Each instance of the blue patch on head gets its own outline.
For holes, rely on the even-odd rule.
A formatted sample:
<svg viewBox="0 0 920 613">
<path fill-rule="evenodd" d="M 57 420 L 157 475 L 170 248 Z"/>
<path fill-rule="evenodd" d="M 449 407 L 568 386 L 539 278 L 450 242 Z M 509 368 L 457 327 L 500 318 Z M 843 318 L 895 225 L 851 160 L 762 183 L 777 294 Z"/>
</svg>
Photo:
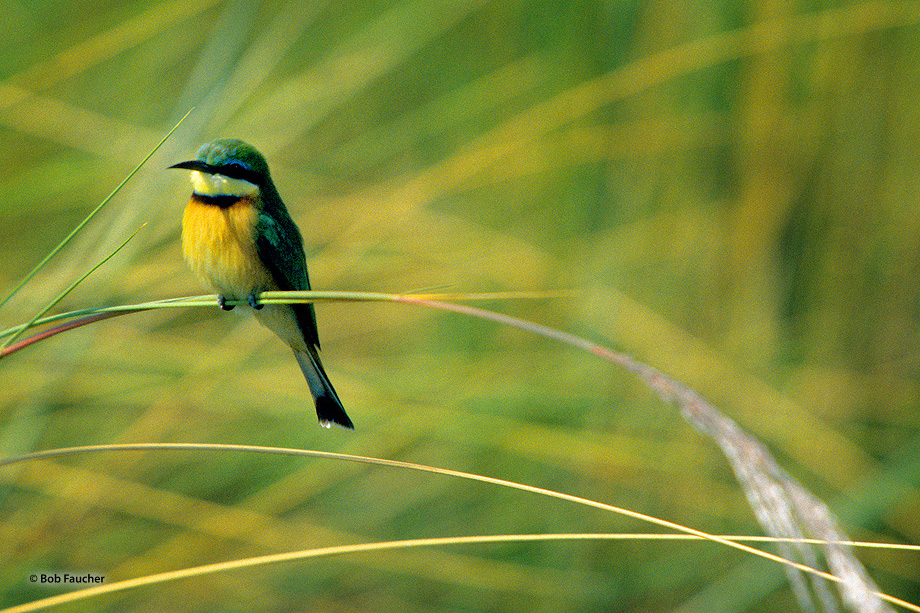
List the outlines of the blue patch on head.
<svg viewBox="0 0 920 613">
<path fill-rule="evenodd" d="M 197 153 L 197 160 L 214 167 L 237 167 L 243 171 L 261 176 L 268 177 L 268 166 L 264 159 L 255 148 L 239 139 L 217 139 L 201 146 Z"/>
</svg>

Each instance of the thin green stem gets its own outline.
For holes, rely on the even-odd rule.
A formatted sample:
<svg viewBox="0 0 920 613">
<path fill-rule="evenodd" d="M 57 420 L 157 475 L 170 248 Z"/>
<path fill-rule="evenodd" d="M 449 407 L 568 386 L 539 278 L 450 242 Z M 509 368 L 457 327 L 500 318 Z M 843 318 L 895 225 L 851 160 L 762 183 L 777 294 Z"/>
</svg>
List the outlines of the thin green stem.
<svg viewBox="0 0 920 613">
<path fill-rule="evenodd" d="M 14 336 L 0 350 L 0 359 L 27 346 L 60 333 L 116 316 L 161 308 L 196 307 L 214 307 L 218 301 L 215 295 L 174 298 L 129 305 L 120 305 L 78 310 L 44 317 L 0 331 L 0 339 Z M 261 304 L 282 304 L 324 302 L 364 302 L 371 301 L 419 303 L 419 299 L 486 300 L 495 300 L 513 298 L 542 298 L 560 295 L 568 295 L 572 292 L 509 292 L 462 294 L 419 294 L 403 295 L 372 292 L 319 291 L 275 291 L 260 293 L 257 302 Z M 63 321 L 67 322 L 13 344 L 23 331 L 31 327 Z M 227 305 L 246 306 L 249 302 L 242 300 L 226 300 Z"/>
<path fill-rule="evenodd" d="M 123 187 L 140 169 L 175 131 L 195 108 L 189 110 L 141 161 L 112 191 L 98 206 L 94 209 L 52 250 L 23 278 L 0 303 L 0 309 L 14 296 L 59 252 L 91 221 L 94 216 L 102 210 Z"/>
<path fill-rule="evenodd" d="M 24 331 L 31 327 L 46 313 L 56 305 L 84 280 L 115 255 L 146 226 L 145 222 L 108 255 L 92 267 L 84 274 L 59 294 L 44 307 L 38 311 L 28 323 L 23 326 L 8 339 L 2 348 L 4 350 L 8 349 L 18 338 Z M 0 350 L 0 358 L 7 354 Z"/>
</svg>

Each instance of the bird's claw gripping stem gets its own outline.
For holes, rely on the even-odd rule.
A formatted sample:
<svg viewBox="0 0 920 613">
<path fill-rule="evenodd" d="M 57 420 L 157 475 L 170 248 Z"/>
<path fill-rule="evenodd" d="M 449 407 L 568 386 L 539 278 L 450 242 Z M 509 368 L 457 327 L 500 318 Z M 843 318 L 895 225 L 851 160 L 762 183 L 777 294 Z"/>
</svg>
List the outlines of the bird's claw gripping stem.
<svg viewBox="0 0 920 613">
<path fill-rule="evenodd" d="M 258 310 L 262 309 L 264 305 L 259 303 L 256 294 L 251 294 L 246 298 L 247 302 L 253 309 Z M 222 296 L 218 296 L 218 304 L 221 309 L 227 311 L 231 310 L 237 305 L 229 304 L 227 302 L 227 297 L 220 295 Z"/>
</svg>

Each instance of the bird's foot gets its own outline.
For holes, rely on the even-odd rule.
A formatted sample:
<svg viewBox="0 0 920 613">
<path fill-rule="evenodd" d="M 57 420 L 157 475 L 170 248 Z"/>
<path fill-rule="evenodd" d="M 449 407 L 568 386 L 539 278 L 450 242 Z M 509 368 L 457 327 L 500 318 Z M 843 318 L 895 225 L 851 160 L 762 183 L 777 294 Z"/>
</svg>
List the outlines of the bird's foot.
<svg viewBox="0 0 920 613">
<path fill-rule="evenodd" d="M 264 305 L 257 302 L 257 298 L 255 293 L 248 295 L 247 300 L 248 304 L 255 310 L 261 310 Z"/>
<path fill-rule="evenodd" d="M 231 310 L 236 306 L 234 305 L 227 304 L 227 298 L 222 295 L 218 295 L 218 304 L 221 309 L 227 311 Z"/>
</svg>

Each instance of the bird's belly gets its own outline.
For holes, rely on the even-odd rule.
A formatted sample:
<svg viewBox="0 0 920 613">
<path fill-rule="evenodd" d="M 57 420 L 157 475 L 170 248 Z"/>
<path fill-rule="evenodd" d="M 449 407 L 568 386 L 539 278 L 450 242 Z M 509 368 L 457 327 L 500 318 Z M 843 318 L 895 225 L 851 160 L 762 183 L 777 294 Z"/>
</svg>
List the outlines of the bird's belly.
<svg viewBox="0 0 920 613">
<path fill-rule="evenodd" d="M 286 304 L 271 304 L 253 312 L 261 323 L 272 331 L 291 347 L 303 351 L 307 350 L 307 344 L 300 329 L 292 308 Z"/>
<path fill-rule="evenodd" d="M 193 199 L 186 208 L 183 218 L 182 238 L 184 258 L 191 269 L 208 283 L 221 295 L 227 298 L 244 298 L 253 293 L 274 287 L 271 276 L 260 260 L 255 245 L 255 230 L 258 213 L 251 200 L 242 199 L 231 207 L 224 208 L 198 202 Z"/>
</svg>

